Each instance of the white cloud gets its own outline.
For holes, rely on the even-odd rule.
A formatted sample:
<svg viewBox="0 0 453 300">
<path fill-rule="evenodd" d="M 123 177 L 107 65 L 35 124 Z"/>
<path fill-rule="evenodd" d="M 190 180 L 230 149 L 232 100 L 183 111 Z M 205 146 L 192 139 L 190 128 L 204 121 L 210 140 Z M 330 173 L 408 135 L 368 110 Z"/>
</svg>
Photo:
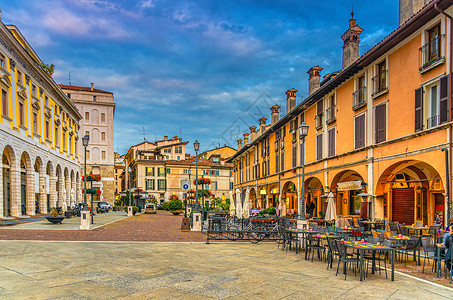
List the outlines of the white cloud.
<svg viewBox="0 0 453 300">
<path fill-rule="evenodd" d="M 147 0 L 143 2 L 142 1 L 141 7 L 144 8 L 152 8 L 156 5 L 153 2 L 155 1 L 151 0 Z"/>
</svg>

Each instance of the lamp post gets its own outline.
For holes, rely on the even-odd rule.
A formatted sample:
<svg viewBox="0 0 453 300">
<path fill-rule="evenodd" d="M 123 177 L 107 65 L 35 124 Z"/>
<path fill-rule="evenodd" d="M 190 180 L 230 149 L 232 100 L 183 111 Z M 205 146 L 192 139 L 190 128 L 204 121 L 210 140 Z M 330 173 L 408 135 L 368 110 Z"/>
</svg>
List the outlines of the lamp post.
<svg viewBox="0 0 453 300">
<path fill-rule="evenodd" d="M 196 140 L 194 143 L 194 149 L 196 153 L 196 175 L 195 173 L 196 181 L 196 198 L 195 211 L 197 212 L 201 211 L 200 210 L 198 199 L 198 154 L 200 143 Z"/>
<path fill-rule="evenodd" d="M 305 137 L 307 136 L 309 127 L 304 121 L 299 127 L 299 133 L 301 140 L 302 138 L 301 151 L 301 160 L 300 164 L 302 165 L 302 176 L 301 191 L 299 194 L 298 208 L 299 214 L 299 218 L 300 220 L 304 220 L 306 219 L 306 215 L 305 208 L 306 208 L 305 201 L 305 185 L 304 187 L 305 181 Z"/>
<path fill-rule="evenodd" d="M 84 205 L 83 210 L 86 211 L 87 209 L 87 196 L 86 198 L 87 192 L 87 183 L 86 185 L 87 179 L 86 164 L 87 148 L 89 141 L 89 137 L 90 136 L 86 135 L 82 138 L 82 142 L 84 149 Z"/>
</svg>

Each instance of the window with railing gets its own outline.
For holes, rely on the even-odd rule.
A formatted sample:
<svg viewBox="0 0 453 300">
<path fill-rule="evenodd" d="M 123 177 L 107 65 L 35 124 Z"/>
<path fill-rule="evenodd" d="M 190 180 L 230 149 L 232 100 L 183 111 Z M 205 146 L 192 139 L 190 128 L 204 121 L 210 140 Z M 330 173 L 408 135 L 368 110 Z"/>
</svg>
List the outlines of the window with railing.
<svg viewBox="0 0 453 300">
<path fill-rule="evenodd" d="M 384 69 L 385 70 L 380 69 L 378 74 L 372 78 L 373 90 L 372 97 L 376 96 L 388 90 L 387 77 L 388 79 L 388 70 Z"/>
<path fill-rule="evenodd" d="M 326 123 L 329 124 L 335 121 L 336 119 L 336 105 L 333 105 L 328 108 L 327 107 L 326 114 Z"/>
<path fill-rule="evenodd" d="M 435 65 L 444 59 L 441 52 L 441 46 L 446 35 L 440 33 L 440 26 L 438 25 L 429 30 L 427 33 L 428 42 L 419 49 L 420 55 L 420 71 L 421 71 Z"/>
<path fill-rule="evenodd" d="M 315 117 L 316 125 L 316 129 L 321 129 L 323 124 L 323 117 L 322 119 L 323 115 L 321 114 L 320 114 Z"/>
<path fill-rule="evenodd" d="M 323 101 L 321 100 L 317 102 L 317 114 L 315 118 L 316 120 L 316 129 L 321 129 L 323 125 Z"/>
<path fill-rule="evenodd" d="M 367 102 L 366 87 L 364 86 L 360 88 L 353 93 L 353 101 L 354 99 L 353 106 L 353 110 L 356 110 L 366 105 Z"/>
<path fill-rule="evenodd" d="M 436 116 L 433 116 L 427 119 L 427 125 L 428 129 L 434 127 L 438 126 L 440 124 L 439 119 L 439 115 L 434 115 Z"/>
</svg>

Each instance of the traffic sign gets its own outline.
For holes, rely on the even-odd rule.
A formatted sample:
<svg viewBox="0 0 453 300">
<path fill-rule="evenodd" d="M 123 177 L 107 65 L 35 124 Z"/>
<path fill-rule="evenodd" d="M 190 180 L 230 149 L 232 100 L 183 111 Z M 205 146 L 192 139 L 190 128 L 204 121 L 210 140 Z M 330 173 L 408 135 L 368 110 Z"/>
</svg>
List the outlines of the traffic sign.
<svg viewBox="0 0 453 300">
<path fill-rule="evenodd" d="M 190 190 L 190 181 L 188 180 L 182 180 L 181 182 L 181 186 L 183 191 L 187 191 Z"/>
</svg>

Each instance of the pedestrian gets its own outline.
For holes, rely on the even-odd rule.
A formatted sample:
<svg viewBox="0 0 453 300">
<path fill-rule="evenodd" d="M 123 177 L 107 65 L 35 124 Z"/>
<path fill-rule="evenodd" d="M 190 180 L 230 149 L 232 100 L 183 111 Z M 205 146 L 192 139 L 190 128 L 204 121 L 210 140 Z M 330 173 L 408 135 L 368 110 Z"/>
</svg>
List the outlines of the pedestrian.
<svg viewBox="0 0 453 300">
<path fill-rule="evenodd" d="M 443 243 L 446 244 L 446 241 L 448 237 L 450 234 L 451 230 L 453 230 L 453 218 L 452 216 L 449 220 L 449 224 L 447 226 L 445 230 L 448 232 L 444 235 L 443 239 Z"/>
<path fill-rule="evenodd" d="M 450 276 L 452 276 L 453 275 L 451 271 L 452 264 L 451 251 L 452 253 L 453 243 L 453 226 L 452 228 L 451 226 L 449 231 L 446 235 L 445 245 L 447 249 L 447 252 L 445 258 L 446 259 L 445 264 L 448 269 L 450 272 Z"/>
</svg>

